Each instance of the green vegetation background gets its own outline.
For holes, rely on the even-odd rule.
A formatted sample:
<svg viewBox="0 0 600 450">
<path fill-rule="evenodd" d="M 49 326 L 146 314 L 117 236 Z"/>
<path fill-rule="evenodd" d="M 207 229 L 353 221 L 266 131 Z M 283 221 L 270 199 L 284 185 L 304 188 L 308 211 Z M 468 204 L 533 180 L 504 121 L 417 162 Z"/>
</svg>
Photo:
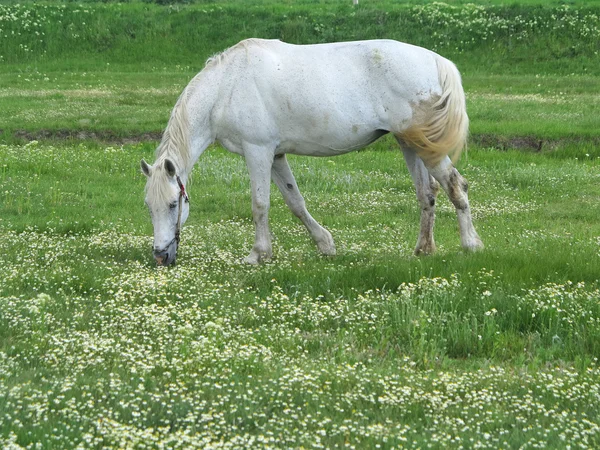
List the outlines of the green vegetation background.
<svg viewBox="0 0 600 450">
<path fill-rule="evenodd" d="M 46 67 L 84 67 L 89 70 L 105 67 L 107 63 L 131 65 L 142 70 L 150 66 L 176 64 L 201 68 L 205 58 L 247 37 L 277 38 L 293 43 L 310 43 L 381 38 L 396 39 L 435 50 L 455 61 L 464 71 L 493 73 L 600 73 L 598 61 L 598 20 L 600 5 L 594 1 L 564 3 L 555 1 L 505 4 L 496 1 L 462 5 L 422 2 L 410 3 L 387 0 L 362 0 L 357 7 L 350 1 L 263 1 L 253 2 L 197 1 L 190 4 L 176 3 L 166 6 L 143 2 L 121 3 L 78 2 L 24 3 L 0 6 L 0 58 L 6 64 L 40 64 Z"/>
<path fill-rule="evenodd" d="M 529 1 L 506 3 L 497 0 L 474 3 L 454 1 L 448 3 L 363 0 L 355 7 L 351 0 L 285 1 L 262 0 L 249 2 L 216 0 L 160 4 L 138 1 L 128 3 L 106 2 L 11 2 L 0 5 L 0 139 L 11 142 L 16 136 L 30 140 L 46 136 L 55 137 L 103 138 L 126 137 L 158 139 L 178 94 L 209 57 L 247 37 L 275 38 L 294 43 L 314 43 L 357 39 L 390 38 L 429 48 L 453 60 L 461 71 L 468 99 L 473 141 L 484 146 L 538 148 L 540 141 L 584 140 L 597 144 L 600 134 L 597 109 L 600 86 L 600 3 L 596 1 Z"/>
<path fill-rule="evenodd" d="M 600 448 L 600 308 L 598 284 L 599 232 L 600 94 L 600 5 L 595 1 L 488 1 L 477 4 L 361 0 L 357 8 L 348 0 L 309 1 L 195 1 L 191 3 L 5 2 L 0 5 L 0 172 L 0 448 L 207 448 L 314 445 L 319 435 L 325 448 L 565 448 Z M 474 254 L 460 253 L 454 207 L 440 194 L 436 222 L 437 255 L 412 258 L 420 211 L 409 174 L 394 142 L 379 140 L 371 149 L 337 158 L 289 158 L 311 210 L 334 234 L 340 254 L 334 259 L 320 258 L 308 236 L 275 193 L 271 212 L 276 261 L 256 268 L 239 264 L 252 245 L 253 231 L 247 173 L 242 160 L 216 147 L 202 156 L 189 189 L 194 208 L 183 234 L 179 264 L 157 269 L 152 258 L 152 227 L 144 204 L 140 157 L 150 160 L 177 96 L 209 56 L 247 37 L 277 38 L 297 43 L 387 37 L 431 48 L 456 62 L 463 75 L 475 143 L 459 166 L 468 181 L 476 225 L 487 250 Z M 134 136 L 134 145 L 112 145 L 94 138 Z M 44 136 L 85 138 L 88 142 L 36 142 Z M 535 152 L 509 150 L 518 143 L 545 144 Z"/>
</svg>

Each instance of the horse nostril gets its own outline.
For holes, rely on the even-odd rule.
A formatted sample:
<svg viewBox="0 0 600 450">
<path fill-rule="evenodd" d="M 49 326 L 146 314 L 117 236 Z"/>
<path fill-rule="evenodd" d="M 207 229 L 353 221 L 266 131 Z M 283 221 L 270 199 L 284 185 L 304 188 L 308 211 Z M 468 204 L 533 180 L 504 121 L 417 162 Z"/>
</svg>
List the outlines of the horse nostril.
<svg viewBox="0 0 600 450">
<path fill-rule="evenodd" d="M 155 255 L 154 257 L 158 265 L 165 265 L 168 260 L 169 255 L 167 254 L 169 253 L 161 253 L 163 254 Z"/>
</svg>

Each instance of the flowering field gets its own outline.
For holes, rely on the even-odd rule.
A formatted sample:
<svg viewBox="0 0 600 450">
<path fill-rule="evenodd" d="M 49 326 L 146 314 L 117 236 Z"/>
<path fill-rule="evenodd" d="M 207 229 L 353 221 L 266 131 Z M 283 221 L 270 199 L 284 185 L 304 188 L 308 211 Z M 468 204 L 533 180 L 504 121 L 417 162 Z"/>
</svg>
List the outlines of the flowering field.
<svg viewBox="0 0 600 450">
<path fill-rule="evenodd" d="M 388 448 L 600 448 L 600 141 L 598 41 L 600 37 L 600 8 L 592 1 L 525 0 L 510 6 L 494 0 L 474 4 L 367 0 L 352 8 L 350 0 L 163 1 L 171 4 L 88 2 L 12 2 L 0 5 L 0 401 L 0 449 L 126 448 Z M 274 191 L 271 212 L 274 260 L 257 268 L 241 264 L 253 242 L 249 181 L 243 161 L 215 145 L 202 156 L 190 184 L 191 209 L 175 267 L 157 267 L 152 257 L 152 225 L 143 201 L 144 176 L 138 171 L 141 157 L 149 161 L 178 94 L 209 56 L 250 35 L 302 43 L 386 37 L 432 48 L 456 62 L 464 77 L 473 142 L 458 167 L 469 181 L 474 222 L 487 248 L 472 255 L 461 251 L 454 209 L 444 195 L 438 197 L 436 227 L 437 255 L 414 258 L 420 212 L 408 172 L 394 140 L 383 138 L 366 151 L 330 159 L 288 158 L 312 214 L 333 233 L 339 254 L 334 258 L 319 257 L 309 236 Z"/>
<path fill-rule="evenodd" d="M 281 448 L 478 448 L 597 447 L 600 443 L 600 286 L 597 280 L 600 255 L 600 205 L 597 188 L 600 153 L 569 157 L 472 149 L 460 169 L 470 181 L 475 222 L 488 248 L 474 255 L 461 253 L 452 205 L 440 196 L 437 226 L 438 255 L 425 258 L 412 257 L 420 215 L 403 161 L 385 140 L 373 151 L 326 159 L 292 158 L 310 208 L 337 238 L 339 257 L 319 258 L 307 234 L 286 209 L 279 195 L 273 194 L 272 222 L 276 256 L 273 262 L 256 268 L 241 264 L 253 237 L 244 161 L 217 148 L 210 149 L 197 165 L 191 187 L 192 215 L 184 230 L 180 257 L 175 268 L 156 268 L 151 255 L 151 225 L 143 204 L 143 176 L 137 172 L 140 157 L 151 159 L 152 145 L 119 146 L 39 143 L 0 145 L 0 251 L 0 448 Z"/>
<path fill-rule="evenodd" d="M 505 72 L 515 72 L 544 69 L 567 74 L 584 69 L 597 75 L 598 40 L 600 36 L 600 8 L 595 1 L 573 0 L 569 3 L 558 0 L 538 0 L 541 5 L 489 5 L 490 1 L 454 5 L 441 2 L 396 2 L 389 0 L 366 0 L 354 8 L 351 1 L 320 1 L 300 0 L 295 2 L 261 1 L 250 2 L 205 0 L 189 1 L 187 5 L 158 6 L 143 2 L 121 3 L 89 1 L 82 4 L 67 2 L 22 2 L 0 6 L 0 63 L 47 63 L 51 66 L 64 68 L 83 65 L 89 68 L 103 69 L 106 63 L 121 63 L 149 67 L 165 64 L 199 66 L 198 55 L 206 57 L 249 36 L 280 39 L 293 43 L 310 43 L 381 38 L 390 38 L 437 50 L 466 67 Z"/>
</svg>

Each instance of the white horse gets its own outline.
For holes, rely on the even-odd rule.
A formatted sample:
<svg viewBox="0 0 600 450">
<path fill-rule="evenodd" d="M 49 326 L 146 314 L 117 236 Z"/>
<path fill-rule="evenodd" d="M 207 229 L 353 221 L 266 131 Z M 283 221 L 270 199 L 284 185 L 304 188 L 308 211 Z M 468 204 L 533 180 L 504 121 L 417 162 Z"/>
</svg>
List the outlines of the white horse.
<svg viewBox="0 0 600 450">
<path fill-rule="evenodd" d="M 421 208 L 420 232 L 415 251 L 416 255 L 435 252 L 433 232 L 436 195 L 440 184 L 456 208 L 462 246 L 468 250 L 479 250 L 483 245 L 473 226 L 467 194 L 467 183 L 452 165 L 449 154 L 460 155 L 468 133 L 468 120 L 460 75 L 453 63 L 426 49 L 390 40 L 380 40 L 312 45 L 293 45 L 274 40 L 249 39 L 241 42 L 207 61 L 206 66 L 184 89 L 173 110 L 152 166 L 141 160 L 141 168 L 147 179 L 145 200 L 151 214 L 154 230 L 154 257 L 159 265 L 168 265 L 175 261 L 179 238 L 179 229 L 189 215 L 189 204 L 184 186 L 195 162 L 211 143 L 218 141 L 229 151 L 245 158 L 251 181 L 253 217 L 256 231 L 255 242 L 246 262 L 254 265 L 273 256 L 268 220 L 271 179 L 275 182 L 292 212 L 302 221 L 321 252 L 326 255 L 334 255 L 336 251 L 331 234 L 310 215 L 286 159 L 286 154 L 321 156 L 334 156 L 363 148 L 386 133 L 393 133 L 400 145 L 415 185 Z"/>
</svg>

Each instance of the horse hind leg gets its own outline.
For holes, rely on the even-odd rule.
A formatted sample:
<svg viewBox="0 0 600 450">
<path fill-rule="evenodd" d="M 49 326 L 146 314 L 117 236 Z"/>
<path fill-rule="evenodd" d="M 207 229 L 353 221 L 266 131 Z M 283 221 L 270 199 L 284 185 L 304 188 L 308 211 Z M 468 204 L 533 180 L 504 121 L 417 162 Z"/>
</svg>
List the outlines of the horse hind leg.
<svg viewBox="0 0 600 450">
<path fill-rule="evenodd" d="M 299 190 L 286 158 L 285 155 L 277 155 L 274 160 L 271 173 L 272 179 L 278 187 L 281 192 L 285 202 L 293 214 L 300 219 L 305 226 L 321 253 L 327 256 L 333 256 L 337 253 L 331 233 L 320 225 L 310 214 L 306 208 L 305 201 Z"/>
<path fill-rule="evenodd" d="M 429 172 L 440 184 L 453 204 L 456 210 L 458 219 L 461 242 L 462 247 L 466 250 L 473 251 L 481 250 L 484 246 L 472 223 L 472 219 L 468 196 L 468 184 L 465 178 L 461 176 L 447 156 L 438 163 L 427 168 Z"/>
<path fill-rule="evenodd" d="M 406 148 L 403 152 L 406 163 L 409 170 L 415 186 L 417 198 L 421 208 L 420 227 L 420 231 L 416 246 L 414 251 L 415 255 L 422 255 L 433 254 L 436 249 L 433 232 L 435 217 L 435 207 L 439 186 L 435 179 L 430 175 L 422 160 L 416 154 L 413 150 Z"/>
</svg>

